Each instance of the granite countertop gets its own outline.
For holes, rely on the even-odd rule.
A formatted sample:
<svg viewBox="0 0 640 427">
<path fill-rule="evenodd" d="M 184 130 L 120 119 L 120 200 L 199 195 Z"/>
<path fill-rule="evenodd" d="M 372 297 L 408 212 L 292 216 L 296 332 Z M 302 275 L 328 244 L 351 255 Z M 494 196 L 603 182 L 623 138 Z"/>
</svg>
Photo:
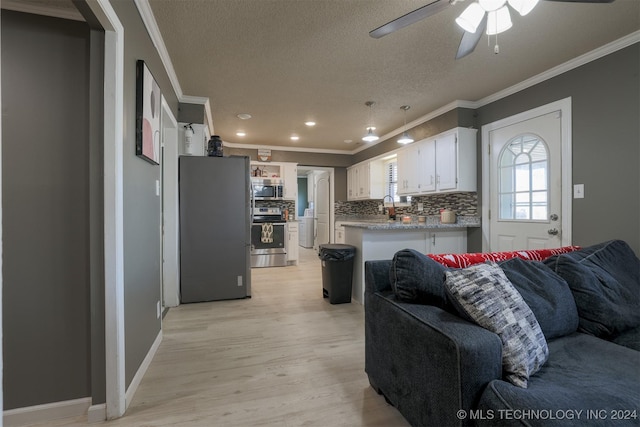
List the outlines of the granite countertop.
<svg viewBox="0 0 640 427">
<path fill-rule="evenodd" d="M 399 230 L 422 229 L 453 229 L 477 227 L 481 227 L 481 221 L 480 217 L 474 216 L 457 216 L 456 223 L 448 224 L 444 224 L 440 222 L 440 216 L 426 216 L 426 222 L 422 223 L 418 222 L 417 217 L 413 215 L 411 223 L 402 223 L 399 216 L 397 221 L 393 221 L 378 219 L 366 219 L 362 220 L 354 219 L 342 219 L 338 222 L 343 222 L 345 227 L 350 227 L 361 228 L 369 230 Z"/>
</svg>

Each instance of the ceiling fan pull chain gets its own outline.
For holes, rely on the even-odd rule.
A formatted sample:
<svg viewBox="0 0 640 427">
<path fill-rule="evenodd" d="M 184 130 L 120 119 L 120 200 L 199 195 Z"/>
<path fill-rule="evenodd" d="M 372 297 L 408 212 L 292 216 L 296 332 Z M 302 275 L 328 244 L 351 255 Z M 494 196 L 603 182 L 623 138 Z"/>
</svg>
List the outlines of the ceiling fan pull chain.
<svg viewBox="0 0 640 427">
<path fill-rule="evenodd" d="M 498 36 L 496 33 L 495 38 L 495 43 L 494 50 L 494 54 L 499 54 Z"/>
</svg>

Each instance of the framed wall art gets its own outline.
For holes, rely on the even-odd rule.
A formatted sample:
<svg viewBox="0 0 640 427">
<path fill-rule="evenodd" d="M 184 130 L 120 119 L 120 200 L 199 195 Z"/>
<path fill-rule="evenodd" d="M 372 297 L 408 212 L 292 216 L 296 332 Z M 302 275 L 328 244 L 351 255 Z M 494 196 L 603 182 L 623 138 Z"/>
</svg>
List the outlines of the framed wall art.
<svg viewBox="0 0 640 427">
<path fill-rule="evenodd" d="M 136 155 L 149 162 L 156 165 L 160 163 L 160 129 L 161 95 L 160 88 L 143 60 L 138 60 L 136 64 Z"/>
</svg>

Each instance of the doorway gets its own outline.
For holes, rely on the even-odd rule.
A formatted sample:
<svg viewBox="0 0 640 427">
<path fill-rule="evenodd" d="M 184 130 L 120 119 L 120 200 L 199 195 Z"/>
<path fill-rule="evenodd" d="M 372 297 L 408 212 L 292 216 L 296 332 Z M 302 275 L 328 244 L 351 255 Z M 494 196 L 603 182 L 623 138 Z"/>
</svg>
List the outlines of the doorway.
<svg viewBox="0 0 640 427">
<path fill-rule="evenodd" d="M 334 211 L 333 207 L 335 198 L 334 193 L 334 169 L 325 167 L 303 166 L 298 166 L 298 176 L 302 178 L 306 178 L 308 184 L 306 197 L 308 203 L 300 208 L 303 212 L 305 208 L 312 210 L 313 214 L 313 249 L 318 250 L 320 244 L 329 243 L 333 241 L 333 233 L 331 232 L 334 222 Z"/>
<path fill-rule="evenodd" d="M 571 99 L 567 98 L 487 125 L 482 127 L 483 166 L 483 251 L 505 251 L 559 247 L 571 243 L 571 195 L 569 190 L 571 182 L 571 144 L 570 135 Z"/>
<path fill-rule="evenodd" d="M 163 96 L 162 104 L 161 129 L 162 146 L 161 195 L 161 211 L 162 215 L 161 228 L 162 255 L 161 288 L 161 298 L 163 310 L 167 307 L 174 307 L 179 305 L 179 256 L 178 249 L 179 245 L 178 200 L 178 133 L 177 122 Z"/>
</svg>

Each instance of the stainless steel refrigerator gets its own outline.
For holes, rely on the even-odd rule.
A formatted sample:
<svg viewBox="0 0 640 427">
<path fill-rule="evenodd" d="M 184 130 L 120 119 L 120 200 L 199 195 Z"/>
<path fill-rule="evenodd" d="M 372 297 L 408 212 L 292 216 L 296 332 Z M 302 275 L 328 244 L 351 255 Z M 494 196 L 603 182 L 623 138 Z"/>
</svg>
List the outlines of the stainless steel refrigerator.
<svg viewBox="0 0 640 427">
<path fill-rule="evenodd" d="M 180 156 L 179 161 L 180 249 L 180 295 L 182 303 L 244 298 L 251 296 L 250 246 L 251 242 L 250 229 L 251 216 L 250 207 L 249 157 L 210 157 Z"/>
</svg>

